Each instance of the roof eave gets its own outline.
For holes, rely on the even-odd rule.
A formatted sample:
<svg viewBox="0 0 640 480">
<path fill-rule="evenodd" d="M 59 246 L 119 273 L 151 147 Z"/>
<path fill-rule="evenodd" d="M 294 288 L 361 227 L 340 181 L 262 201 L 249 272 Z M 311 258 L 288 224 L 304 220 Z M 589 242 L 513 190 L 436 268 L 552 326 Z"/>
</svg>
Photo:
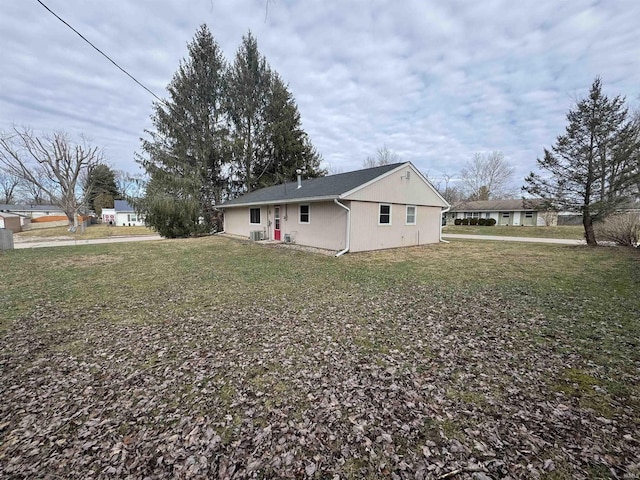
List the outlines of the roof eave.
<svg viewBox="0 0 640 480">
<path fill-rule="evenodd" d="M 334 199 L 339 198 L 339 195 L 330 195 L 326 196 L 306 197 L 295 198 L 293 199 L 277 199 L 254 202 L 250 202 L 236 203 L 230 205 L 224 204 L 217 206 L 217 208 L 231 208 L 253 206 L 278 205 L 296 203 L 315 202 L 326 201 L 330 201 Z"/>
</svg>

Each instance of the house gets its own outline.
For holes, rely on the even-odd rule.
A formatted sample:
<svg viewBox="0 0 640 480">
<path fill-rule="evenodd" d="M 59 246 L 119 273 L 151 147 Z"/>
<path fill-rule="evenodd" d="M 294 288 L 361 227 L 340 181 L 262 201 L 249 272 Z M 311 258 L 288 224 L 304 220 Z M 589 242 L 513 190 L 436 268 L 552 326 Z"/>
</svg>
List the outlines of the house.
<svg viewBox="0 0 640 480">
<path fill-rule="evenodd" d="M 543 208 L 543 201 L 539 199 L 508 199 L 504 200 L 468 201 L 460 203 L 451 208 L 446 216 L 447 224 L 453 224 L 455 219 L 476 218 L 492 218 L 496 220 L 496 225 L 525 226 L 536 226 L 557 225 L 558 221 L 558 216 L 557 212 L 549 212 Z"/>
<path fill-rule="evenodd" d="M 65 213 L 62 208 L 56 205 L 48 204 L 0 204 L 0 211 L 3 211 L 27 217 L 33 220 L 46 217 L 62 217 L 67 218 Z"/>
<path fill-rule="evenodd" d="M 0 211 L 0 229 L 5 229 L 10 230 L 14 233 L 18 233 L 22 231 L 22 226 L 21 219 L 20 215 Z"/>
<path fill-rule="evenodd" d="M 135 212 L 134 208 L 125 200 L 114 200 L 114 208 L 102 208 L 102 223 L 116 226 L 144 226 L 144 218 Z"/>
<path fill-rule="evenodd" d="M 442 212 L 448 210 L 449 205 L 424 176 L 409 162 L 405 162 L 305 180 L 298 176 L 298 181 L 268 187 L 251 192 L 223 204 L 225 233 L 258 239 L 273 240 L 338 251 L 337 256 L 346 253 L 436 243 L 440 241 Z"/>
</svg>

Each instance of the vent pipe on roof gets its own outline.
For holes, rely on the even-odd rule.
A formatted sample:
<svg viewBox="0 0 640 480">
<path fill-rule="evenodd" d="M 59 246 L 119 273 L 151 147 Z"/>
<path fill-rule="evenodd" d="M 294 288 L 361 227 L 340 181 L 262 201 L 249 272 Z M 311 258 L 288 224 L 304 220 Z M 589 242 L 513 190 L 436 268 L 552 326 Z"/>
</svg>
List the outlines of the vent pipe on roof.
<svg viewBox="0 0 640 480">
<path fill-rule="evenodd" d="M 303 170 L 298 169 L 296 170 L 297 176 L 297 187 L 298 189 L 302 187 L 301 183 L 302 179 L 301 175 L 302 171 Z"/>
</svg>

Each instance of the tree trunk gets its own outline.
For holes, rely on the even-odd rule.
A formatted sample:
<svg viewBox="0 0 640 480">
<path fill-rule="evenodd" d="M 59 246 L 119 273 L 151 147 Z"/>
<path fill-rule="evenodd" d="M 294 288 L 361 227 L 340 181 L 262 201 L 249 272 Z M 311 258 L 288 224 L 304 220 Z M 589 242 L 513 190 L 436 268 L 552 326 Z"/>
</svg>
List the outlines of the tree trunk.
<svg viewBox="0 0 640 480">
<path fill-rule="evenodd" d="M 588 246 L 597 246 L 597 242 L 596 239 L 591 216 L 589 212 L 583 212 L 583 224 L 585 232 L 585 238 Z"/>
</svg>

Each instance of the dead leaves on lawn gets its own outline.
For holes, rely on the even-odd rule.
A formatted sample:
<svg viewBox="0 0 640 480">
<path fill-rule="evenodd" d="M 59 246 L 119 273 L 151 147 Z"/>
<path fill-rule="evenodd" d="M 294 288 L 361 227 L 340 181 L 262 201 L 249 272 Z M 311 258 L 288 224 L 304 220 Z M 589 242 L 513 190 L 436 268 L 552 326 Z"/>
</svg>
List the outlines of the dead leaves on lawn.
<svg viewBox="0 0 640 480">
<path fill-rule="evenodd" d="M 0 475 L 4 478 L 395 478 L 472 478 L 478 480 L 502 478 L 632 478 L 640 474 L 639 399 L 621 399 L 610 393 L 600 392 L 609 409 L 597 409 L 578 397 L 580 389 L 574 385 L 583 360 L 570 352 L 562 352 L 540 336 L 546 318 L 490 292 L 477 292 L 477 308 L 465 308 L 465 297 L 418 286 L 410 294 L 396 289 L 377 299 L 360 292 L 342 297 L 339 302 L 324 297 L 299 302 L 294 310 L 283 304 L 194 309 L 189 315 L 174 319 L 166 305 L 148 305 L 148 322 L 108 322 L 100 319 L 99 309 L 68 312 L 47 304 L 15 324 L 4 337 L 0 361 L 2 403 L 0 407 Z M 589 374 L 590 387 L 606 388 Z"/>
</svg>

